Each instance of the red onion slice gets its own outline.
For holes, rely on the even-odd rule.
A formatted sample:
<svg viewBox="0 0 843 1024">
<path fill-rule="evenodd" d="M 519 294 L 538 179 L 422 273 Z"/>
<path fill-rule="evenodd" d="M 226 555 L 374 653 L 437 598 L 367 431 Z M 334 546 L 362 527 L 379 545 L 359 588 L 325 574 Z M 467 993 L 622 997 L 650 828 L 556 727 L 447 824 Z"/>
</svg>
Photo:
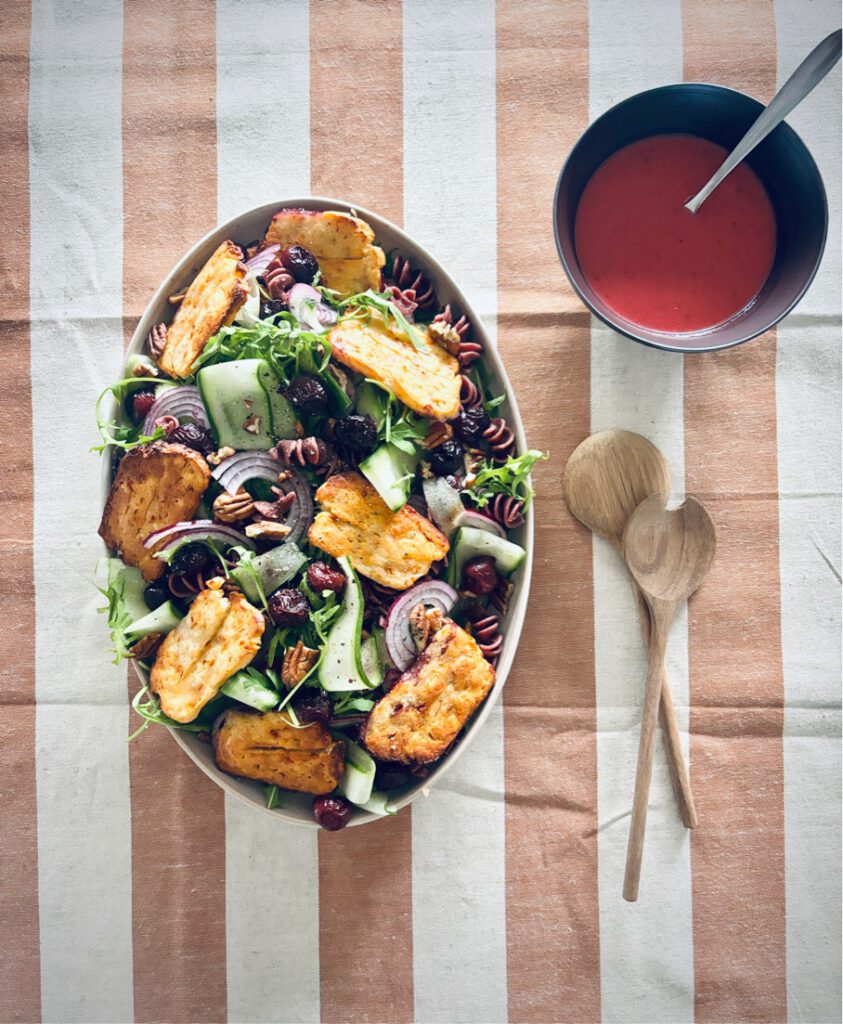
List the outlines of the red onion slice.
<svg viewBox="0 0 843 1024">
<path fill-rule="evenodd" d="M 412 638 L 409 623 L 410 612 L 419 604 L 437 608 L 447 615 L 458 601 L 458 594 L 450 585 L 440 580 L 429 580 L 418 583 L 395 600 L 388 613 L 384 638 L 388 652 L 394 663 L 403 672 L 418 656 L 418 651 Z"/>
<path fill-rule="evenodd" d="M 257 277 L 262 276 L 269 264 L 280 250 L 280 245 L 272 244 L 261 250 L 253 257 L 245 263 L 246 267 Z"/>
<path fill-rule="evenodd" d="M 276 485 L 280 489 L 286 494 L 293 490 L 296 496 L 296 500 L 292 506 L 284 523 L 291 530 L 284 543 L 296 543 L 301 539 L 312 522 L 314 511 L 313 500 L 309 483 L 299 472 L 291 468 L 285 471 L 291 475 Z"/>
<path fill-rule="evenodd" d="M 465 510 L 460 516 L 458 520 L 458 527 L 467 526 L 481 530 L 498 536 L 502 538 L 506 538 L 506 533 L 499 523 L 481 512 L 473 510 Z"/>
<path fill-rule="evenodd" d="M 167 388 L 157 397 L 144 420 L 142 431 L 144 435 L 150 435 L 154 432 L 156 420 L 166 416 L 172 416 L 180 422 L 190 420 L 203 429 L 209 429 L 209 421 L 197 387 L 188 385 Z"/>
<path fill-rule="evenodd" d="M 310 286 L 302 283 L 293 286 L 289 293 L 288 300 L 288 308 L 304 328 L 317 333 L 322 333 L 326 327 L 330 326 L 336 322 L 337 316 L 336 312 L 322 300 L 320 293 Z"/>
<path fill-rule="evenodd" d="M 240 545 L 254 549 L 254 544 L 241 533 L 230 527 L 216 523 L 211 520 L 196 520 L 179 522 L 151 533 L 144 541 L 144 547 L 151 548 L 166 540 L 165 551 L 176 540 L 180 541 L 188 537 L 192 540 L 214 539 L 219 540 L 227 545 Z"/>
<path fill-rule="evenodd" d="M 282 467 L 267 452 L 259 451 L 245 451 L 236 454 L 223 461 L 212 473 L 212 477 L 230 494 L 235 494 L 246 481 L 253 479 L 262 479 L 275 482 Z"/>
</svg>

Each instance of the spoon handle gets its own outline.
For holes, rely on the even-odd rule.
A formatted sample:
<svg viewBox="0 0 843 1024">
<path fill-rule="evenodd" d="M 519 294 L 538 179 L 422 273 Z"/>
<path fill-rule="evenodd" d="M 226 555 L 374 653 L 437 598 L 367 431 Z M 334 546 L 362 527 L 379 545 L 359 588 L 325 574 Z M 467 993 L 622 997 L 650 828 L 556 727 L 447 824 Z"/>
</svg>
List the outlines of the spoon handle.
<svg viewBox="0 0 843 1024">
<path fill-rule="evenodd" d="M 695 213 L 710 194 L 725 178 L 815 87 L 833 68 L 841 56 L 841 29 L 833 32 L 817 45 L 793 73 L 752 125 L 718 170 L 696 195 L 684 205 L 691 213 Z"/>
<path fill-rule="evenodd" d="M 665 675 L 662 681 L 662 690 L 659 711 L 670 776 L 681 819 L 685 827 L 690 829 L 696 827 L 698 820 L 675 710 L 669 683 Z M 651 626 L 649 609 L 641 590 L 633 581 L 641 629 L 645 642 L 649 645 Z"/>
<path fill-rule="evenodd" d="M 664 662 L 668 631 L 675 612 L 675 606 L 660 602 L 652 607 L 648 671 L 643 708 L 634 794 L 623 890 L 623 896 L 627 901 L 636 902 L 638 895 L 648 801 L 652 772 L 654 743 L 664 674 Z"/>
</svg>

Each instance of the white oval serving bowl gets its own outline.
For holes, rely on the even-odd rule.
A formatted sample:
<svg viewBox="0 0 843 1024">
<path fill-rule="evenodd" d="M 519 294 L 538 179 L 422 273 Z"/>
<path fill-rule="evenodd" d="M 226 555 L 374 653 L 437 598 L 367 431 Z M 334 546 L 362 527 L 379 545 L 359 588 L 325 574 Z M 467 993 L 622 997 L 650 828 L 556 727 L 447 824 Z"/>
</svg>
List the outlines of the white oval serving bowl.
<svg viewBox="0 0 843 1024">
<path fill-rule="evenodd" d="M 528 449 L 523 424 L 504 366 L 477 313 L 444 268 L 423 248 L 391 222 L 366 209 L 330 198 L 307 197 L 280 200 L 242 213 L 205 235 L 171 270 L 151 300 L 137 326 L 127 354 L 142 352 L 147 334 L 155 323 L 171 321 L 173 310 L 167 299 L 185 288 L 221 242 L 227 238 L 242 244 L 263 236 L 273 213 L 284 207 L 298 207 L 316 210 L 341 210 L 353 212 L 373 226 L 377 242 L 387 253 L 396 248 L 434 283 L 440 305 L 450 303 L 457 312 L 466 314 L 485 349 L 484 362 L 493 390 L 508 396 L 500 411 L 516 434 L 519 453 Z M 525 524 L 510 535 L 527 550 L 527 559 L 516 575 L 514 595 L 501 627 L 504 637 L 493 690 L 449 753 L 434 767 L 429 776 L 402 791 L 389 803 L 397 812 L 440 779 L 474 740 L 501 694 L 515 656 L 527 606 L 533 559 L 533 505 L 527 511 Z M 227 775 L 216 768 L 211 747 L 197 739 L 194 734 L 173 729 L 170 734 L 194 763 L 226 792 L 274 819 L 313 829 L 318 828 L 311 814 L 312 796 L 284 791 L 282 806 L 267 809 L 263 784 Z M 104 504 L 111 484 L 111 458 L 104 457 L 102 479 Z M 348 827 L 376 821 L 380 816 L 356 809 Z M 142 671 L 132 662 L 139 676 Z M 117 411 L 113 404 L 109 415 Z"/>
</svg>

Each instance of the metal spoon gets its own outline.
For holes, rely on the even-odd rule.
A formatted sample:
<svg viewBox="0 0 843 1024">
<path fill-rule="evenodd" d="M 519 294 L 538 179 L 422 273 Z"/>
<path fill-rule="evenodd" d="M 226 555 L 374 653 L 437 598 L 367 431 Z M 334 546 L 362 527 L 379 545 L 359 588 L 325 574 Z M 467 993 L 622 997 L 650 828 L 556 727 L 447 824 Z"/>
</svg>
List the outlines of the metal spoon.
<svg viewBox="0 0 843 1024">
<path fill-rule="evenodd" d="M 624 898 L 629 901 L 637 901 L 652 767 L 654 738 L 663 678 L 666 643 L 671 626 L 680 607 L 698 588 L 710 569 L 716 551 L 716 536 L 713 522 L 703 505 L 689 496 L 681 507 L 673 511 L 666 510 L 660 496 L 654 495 L 642 503 L 631 516 L 624 531 L 623 554 L 630 572 L 645 596 L 650 609 L 652 627 L 633 804 L 623 891 Z"/>
<path fill-rule="evenodd" d="M 636 507 L 650 495 L 658 495 L 663 505 L 670 492 L 670 473 L 664 456 L 650 441 L 638 434 L 618 429 L 612 429 L 593 434 L 584 440 L 570 456 L 563 477 L 563 496 L 571 514 L 594 533 L 614 546 L 620 554 L 624 527 Z M 687 828 L 696 827 L 697 818 L 671 692 L 665 680 L 661 693 L 660 712 L 669 769 L 682 821 Z M 649 611 L 640 590 L 633 581 L 641 628 L 646 643 L 650 638 L 650 620 Z"/>
<path fill-rule="evenodd" d="M 696 213 L 704 201 L 727 176 L 815 87 L 833 68 L 841 56 L 841 30 L 837 29 L 825 38 L 803 61 L 748 130 L 720 167 L 698 193 L 684 205 L 692 213 Z"/>
</svg>

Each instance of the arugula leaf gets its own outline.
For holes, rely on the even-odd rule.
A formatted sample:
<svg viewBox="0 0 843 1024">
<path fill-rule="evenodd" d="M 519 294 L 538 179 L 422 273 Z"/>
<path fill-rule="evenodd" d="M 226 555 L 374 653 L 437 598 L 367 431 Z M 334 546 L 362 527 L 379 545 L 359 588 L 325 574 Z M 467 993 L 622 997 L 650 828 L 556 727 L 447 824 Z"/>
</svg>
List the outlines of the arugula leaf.
<svg viewBox="0 0 843 1024">
<path fill-rule="evenodd" d="M 147 729 L 150 724 L 157 724 L 186 731 L 195 733 L 208 731 L 211 721 L 197 719 L 189 723 L 179 723 L 169 718 L 160 708 L 160 701 L 158 695 L 152 693 L 147 685 L 143 685 L 132 701 L 132 709 L 145 720 L 143 724 L 127 738 L 130 742 Z M 204 714 L 204 708 L 202 718 L 206 720 L 208 716 Z"/>
<path fill-rule="evenodd" d="M 478 508 L 484 508 L 495 494 L 503 494 L 521 499 L 527 508 L 534 493 L 528 482 L 527 478 L 533 466 L 537 461 L 548 458 L 546 454 L 536 450 L 529 450 L 516 457 L 510 456 L 502 466 L 485 459 L 477 471 L 475 480 L 470 488 L 464 489 L 463 493 L 471 497 Z"/>
<path fill-rule="evenodd" d="M 376 702 L 372 699 L 355 696 L 353 692 L 343 694 L 335 701 L 334 708 L 334 715 L 341 715 L 350 712 L 357 712 L 364 713 L 369 711 L 374 707 Z"/>
<path fill-rule="evenodd" d="M 302 329 L 298 321 L 290 313 L 281 313 L 272 320 L 262 320 L 252 326 L 230 325 L 224 327 L 209 340 L 202 352 L 190 367 L 193 374 L 204 366 L 234 360 L 260 358 L 267 361 L 283 384 L 287 384 L 302 372 L 303 360 L 314 366 L 317 374 L 324 373 L 330 357 L 330 345 L 325 337 Z"/>
<path fill-rule="evenodd" d="M 417 352 L 423 352 L 424 348 L 419 340 L 416 328 L 410 323 L 402 312 L 389 298 L 389 293 L 379 293 L 369 290 L 349 297 L 344 300 L 346 311 L 339 320 L 358 319 L 367 319 L 371 317 L 373 311 L 379 313 L 387 325 L 391 318 L 400 330 L 408 339 Z"/>
<path fill-rule="evenodd" d="M 393 444 L 402 451 L 411 456 L 415 454 L 415 446 L 426 437 L 428 430 L 428 421 L 418 416 L 402 403 L 387 385 L 372 378 L 365 378 L 366 382 L 376 388 L 376 395 L 380 405 L 380 414 L 376 423 L 379 441 Z"/>
<path fill-rule="evenodd" d="M 280 794 L 280 790 L 278 786 L 274 784 L 270 784 L 265 787 L 266 799 L 266 807 L 269 809 L 273 809 L 280 806 L 281 801 Z"/>
<path fill-rule="evenodd" d="M 102 402 L 109 393 L 116 399 L 118 415 L 131 385 L 147 382 L 157 384 L 161 383 L 160 378 L 146 377 L 128 377 L 108 386 L 98 397 L 95 404 L 95 417 L 98 430 L 104 444 L 93 446 L 90 451 L 100 453 L 110 446 L 127 450 L 164 437 L 164 430 L 157 426 L 151 435 L 142 435 L 140 426 L 122 424 L 116 419 L 106 419 L 101 412 Z"/>
<path fill-rule="evenodd" d="M 108 612 L 108 625 L 115 655 L 112 663 L 117 664 L 129 657 L 128 651 L 131 645 L 127 641 L 125 631 L 134 619 L 126 606 L 124 600 L 125 578 L 119 575 L 116 579 L 107 585 L 106 589 L 98 588 L 107 600 L 107 605 L 96 610 L 101 613 Z"/>
</svg>

